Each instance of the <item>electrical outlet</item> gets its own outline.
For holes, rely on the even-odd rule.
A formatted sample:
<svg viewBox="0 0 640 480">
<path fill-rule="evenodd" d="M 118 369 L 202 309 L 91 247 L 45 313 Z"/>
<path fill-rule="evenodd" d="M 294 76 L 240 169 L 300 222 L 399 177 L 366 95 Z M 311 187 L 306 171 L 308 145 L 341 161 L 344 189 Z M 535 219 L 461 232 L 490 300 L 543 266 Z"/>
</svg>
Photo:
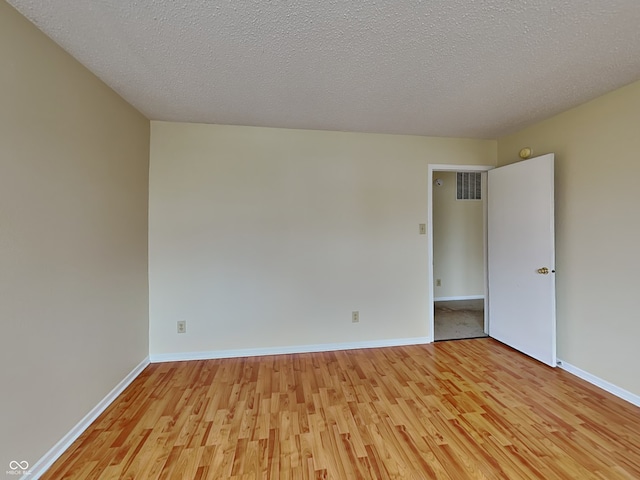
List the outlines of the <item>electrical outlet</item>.
<svg viewBox="0 0 640 480">
<path fill-rule="evenodd" d="M 358 323 L 359 321 L 359 312 L 357 311 L 353 311 L 352 314 L 352 323 Z"/>
<path fill-rule="evenodd" d="M 426 224 L 422 223 L 420 224 L 419 225 L 419 234 L 421 235 L 425 235 L 426 233 Z"/>
<path fill-rule="evenodd" d="M 439 287 L 441 286 L 441 279 L 436 279 L 436 286 Z"/>
<path fill-rule="evenodd" d="M 181 334 L 182 333 L 186 333 L 186 321 L 182 320 L 177 322 L 177 333 Z"/>
</svg>

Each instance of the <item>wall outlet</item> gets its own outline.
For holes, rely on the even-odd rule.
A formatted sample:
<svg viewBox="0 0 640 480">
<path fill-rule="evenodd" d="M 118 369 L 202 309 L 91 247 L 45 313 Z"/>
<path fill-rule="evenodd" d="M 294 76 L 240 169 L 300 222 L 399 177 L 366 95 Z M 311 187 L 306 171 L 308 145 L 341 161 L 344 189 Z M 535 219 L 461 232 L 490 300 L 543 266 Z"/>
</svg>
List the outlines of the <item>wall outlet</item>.
<svg viewBox="0 0 640 480">
<path fill-rule="evenodd" d="M 186 333 L 186 321 L 182 320 L 177 322 L 177 333 L 181 334 L 182 333 Z"/>
<path fill-rule="evenodd" d="M 352 323 L 358 323 L 359 321 L 359 312 L 357 311 L 353 311 L 352 314 Z"/>
<path fill-rule="evenodd" d="M 422 223 L 420 224 L 419 225 L 419 234 L 421 235 L 425 235 L 426 233 L 426 224 Z"/>
<path fill-rule="evenodd" d="M 436 279 L 436 286 L 439 287 L 441 286 L 441 279 Z"/>
</svg>

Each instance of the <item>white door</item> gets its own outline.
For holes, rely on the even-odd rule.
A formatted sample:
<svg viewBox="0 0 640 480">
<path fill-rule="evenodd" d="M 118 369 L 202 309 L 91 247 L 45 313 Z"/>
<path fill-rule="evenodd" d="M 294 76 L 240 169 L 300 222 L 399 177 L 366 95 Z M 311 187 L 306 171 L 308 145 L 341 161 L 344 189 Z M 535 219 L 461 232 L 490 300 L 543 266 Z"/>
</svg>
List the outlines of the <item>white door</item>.
<svg viewBox="0 0 640 480">
<path fill-rule="evenodd" d="M 555 268 L 554 227 L 554 155 L 550 154 L 490 170 L 488 174 L 487 206 L 488 212 L 488 277 L 489 307 L 489 335 L 498 340 L 550 366 L 556 366 Z"/>
</svg>

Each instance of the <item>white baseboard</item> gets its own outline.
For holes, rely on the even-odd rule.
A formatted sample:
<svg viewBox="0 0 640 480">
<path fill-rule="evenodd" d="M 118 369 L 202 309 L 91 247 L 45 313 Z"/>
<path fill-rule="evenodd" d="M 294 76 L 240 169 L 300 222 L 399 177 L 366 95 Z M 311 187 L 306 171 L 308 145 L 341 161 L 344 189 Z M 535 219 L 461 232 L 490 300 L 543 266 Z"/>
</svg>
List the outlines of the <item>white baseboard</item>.
<svg viewBox="0 0 640 480">
<path fill-rule="evenodd" d="M 632 393 L 613 384 L 587 372 L 562 360 L 557 360 L 558 367 L 614 395 L 636 406 L 640 407 L 640 396 Z"/>
<path fill-rule="evenodd" d="M 22 476 L 20 480 L 36 480 L 48 470 L 51 466 L 66 450 L 97 418 L 125 389 L 146 367 L 150 362 L 149 357 L 147 357 L 138 365 L 120 382 L 77 424 L 53 447 L 31 467 L 30 474 Z"/>
<path fill-rule="evenodd" d="M 431 343 L 430 337 L 413 337 L 411 338 L 342 343 L 291 346 L 229 350 L 218 350 L 210 351 L 157 354 L 150 355 L 150 359 L 151 363 L 178 361 L 199 360 L 229 358 L 305 353 L 358 349 L 387 347 L 413 345 Z"/>
<path fill-rule="evenodd" d="M 432 300 L 437 301 L 451 301 L 470 300 L 485 299 L 484 295 L 473 295 L 469 296 L 463 296 L 441 297 L 436 297 Z"/>
</svg>

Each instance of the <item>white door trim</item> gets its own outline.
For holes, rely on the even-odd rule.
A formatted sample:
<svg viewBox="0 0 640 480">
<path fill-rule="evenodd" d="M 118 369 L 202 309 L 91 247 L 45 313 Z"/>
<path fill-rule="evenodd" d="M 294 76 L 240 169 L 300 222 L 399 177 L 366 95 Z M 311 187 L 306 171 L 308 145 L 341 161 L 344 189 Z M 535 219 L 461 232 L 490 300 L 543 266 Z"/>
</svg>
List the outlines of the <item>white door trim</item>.
<svg viewBox="0 0 640 480">
<path fill-rule="evenodd" d="M 428 302 L 429 306 L 428 310 L 429 342 L 434 342 L 434 308 L 433 253 L 433 172 L 438 171 L 467 171 L 486 172 L 497 167 L 493 166 L 481 165 L 430 164 L 428 165 L 427 204 L 428 211 L 427 218 L 428 268 Z M 484 217 L 483 221 L 484 229 L 483 235 L 484 239 L 484 250 L 485 302 L 485 332 L 486 334 L 488 323 L 488 310 L 487 306 L 488 298 L 487 257 L 486 199 L 483 199 L 484 209 Z"/>
</svg>

